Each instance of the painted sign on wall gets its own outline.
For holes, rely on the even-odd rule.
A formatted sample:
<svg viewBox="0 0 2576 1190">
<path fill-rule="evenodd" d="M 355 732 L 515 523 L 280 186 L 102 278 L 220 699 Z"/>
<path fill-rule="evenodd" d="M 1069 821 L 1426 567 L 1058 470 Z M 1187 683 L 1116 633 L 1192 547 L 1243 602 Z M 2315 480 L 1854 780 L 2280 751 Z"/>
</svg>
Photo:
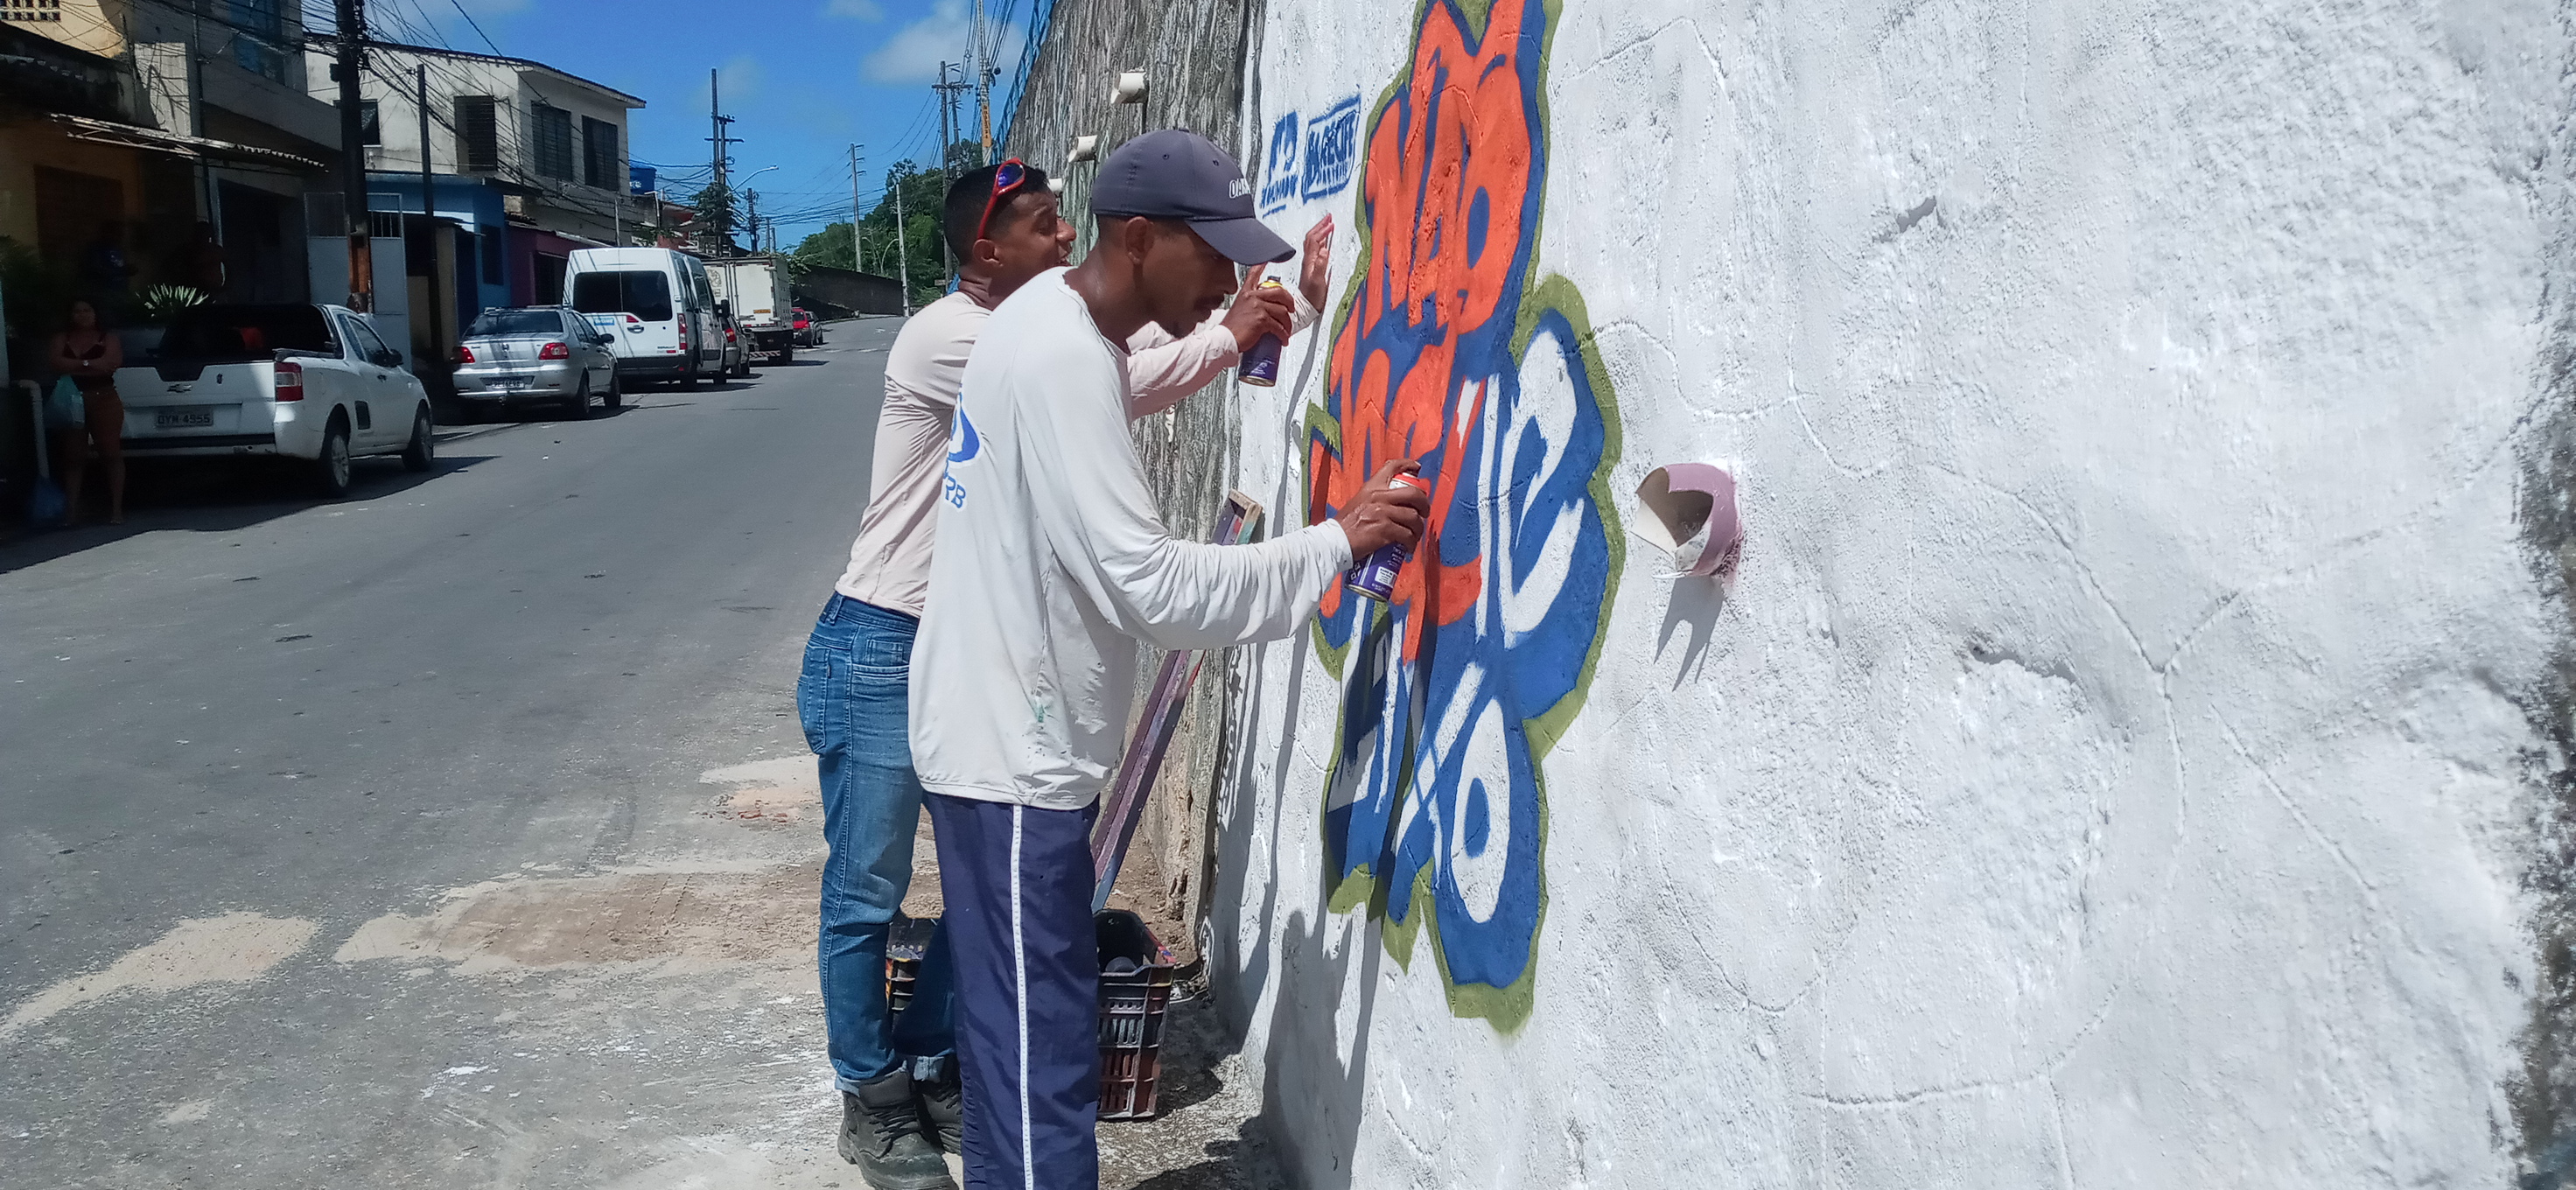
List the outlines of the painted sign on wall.
<svg viewBox="0 0 2576 1190">
<path fill-rule="evenodd" d="M 1275 214 L 1298 201 L 1313 201 L 1338 194 L 1349 187 L 1357 156 L 1360 101 L 1356 93 L 1332 104 L 1324 112 L 1301 124 L 1299 113 L 1291 110 L 1275 120 L 1268 143 L 1260 202 L 1262 214 Z"/>
<path fill-rule="evenodd" d="M 1268 142 L 1259 205 L 1264 214 L 1273 214 L 1284 209 L 1297 199 L 1299 187 L 1298 162 L 1300 117 L 1294 110 L 1281 115 L 1274 123 Z"/>
<path fill-rule="evenodd" d="M 1543 0 L 1500 0 L 1476 23 L 1451 0 L 1430 0 L 1419 11 L 1411 60 L 1368 117 L 1357 226 L 1365 251 L 1337 320 L 1324 402 L 1308 411 L 1309 518 L 1326 518 L 1386 459 L 1419 458 L 1434 493 L 1427 540 L 1383 607 L 1339 591 L 1327 596 L 1318 630 L 1323 651 L 1345 682 L 1336 755 L 1326 782 L 1324 825 L 1336 912 L 1362 906 L 1384 915 L 1388 948 L 1405 963 L 1427 918 L 1453 1011 L 1511 1029 L 1528 1015 L 1544 901 L 1545 754 L 1582 704 L 1608 620 L 1621 551 L 1607 477 L 1619 453 L 1613 396 L 1575 286 L 1534 268 L 1548 157 L 1541 88 L 1551 13 Z M 1339 152 L 1319 119 L 1306 127 L 1308 181 Z"/>
</svg>

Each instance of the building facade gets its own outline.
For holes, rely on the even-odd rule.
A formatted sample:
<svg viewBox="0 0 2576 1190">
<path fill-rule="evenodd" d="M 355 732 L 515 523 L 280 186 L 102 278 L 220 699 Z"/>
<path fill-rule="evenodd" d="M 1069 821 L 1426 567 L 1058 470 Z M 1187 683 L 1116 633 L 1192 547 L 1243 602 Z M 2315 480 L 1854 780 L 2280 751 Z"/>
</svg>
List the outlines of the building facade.
<svg viewBox="0 0 2576 1190">
<path fill-rule="evenodd" d="M 565 258 L 573 249 L 624 243 L 638 220 L 654 213 L 628 193 L 627 112 L 644 106 L 644 100 L 530 60 L 428 47 L 370 42 L 363 84 L 371 191 L 408 193 L 416 211 L 424 149 L 421 138 L 421 87 L 426 82 L 429 111 L 428 171 L 479 186 L 499 196 L 503 227 L 460 222 L 477 241 L 463 249 L 482 261 L 487 252 L 480 237 L 498 236 L 502 244 L 497 277 L 513 305 L 559 301 Z M 326 51 L 316 47 L 308 74 L 327 88 Z M 439 211 L 442 216 L 479 221 L 480 206 Z M 495 284 L 496 273 L 478 267 L 480 285 Z"/>
<path fill-rule="evenodd" d="M 0 87 L 10 95 L 0 119 L 0 233 L 64 267 L 86 270 L 92 288 L 108 284 L 107 248 L 123 258 L 124 286 L 174 282 L 247 300 L 302 300 L 307 294 L 300 194 L 337 156 L 336 112 L 307 94 L 300 16 L 291 5 L 207 0 L 59 0 L 0 8 L 0 34 L 22 46 Z M 197 222 L 209 223 L 223 255 L 219 265 L 192 249 Z M 63 84 L 84 73 L 111 80 L 94 95 L 70 95 Z"/>
</svg>

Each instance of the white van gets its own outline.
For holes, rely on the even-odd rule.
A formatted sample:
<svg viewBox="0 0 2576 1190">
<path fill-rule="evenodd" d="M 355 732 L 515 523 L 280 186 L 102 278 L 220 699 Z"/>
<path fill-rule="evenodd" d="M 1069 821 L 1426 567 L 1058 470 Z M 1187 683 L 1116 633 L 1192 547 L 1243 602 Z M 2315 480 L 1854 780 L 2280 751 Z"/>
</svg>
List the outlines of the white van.
<svg viewBox="0 0 2576 1190">
<path fill-rule="evenodd" d="M 676 381 L 682 388 L 695 388 L 702 378 L 719 378 L 723 368 L 723 333 L 704 265 L 697 257 L 667 248 L 584 248 L 570 254 L 565 280 L 566 303 L 615 340 L 615 369 L 622 387 L 650 380 Z"/>
</svg>

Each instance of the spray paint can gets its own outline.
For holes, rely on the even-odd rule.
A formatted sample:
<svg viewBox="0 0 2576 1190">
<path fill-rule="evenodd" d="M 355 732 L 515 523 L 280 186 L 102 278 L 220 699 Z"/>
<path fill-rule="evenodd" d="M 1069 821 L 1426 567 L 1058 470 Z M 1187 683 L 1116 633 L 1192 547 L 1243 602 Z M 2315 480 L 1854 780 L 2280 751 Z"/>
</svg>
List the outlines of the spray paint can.
<svg viewBox="0 0 2576 1190">
<path fill-rule="evenodd" d="M 1350 592 L 1369 599 L 1384 602 L 1390 599 L 1398 568 L 1412 557 L 1412 548 L 1399 544 L 1390 544 L 1380 548 L 1351 568 L 1346 574 L 1346 587 Z M 1400 473 L 1393 477 L 1394 482 L 1410 486 L 1427 494 L 1432 491 L 1429 482 L 1418 474 Z"/>
<path fill-rule="evenodd" d="M 1239 375 L 1240 383 L 1267 388 L 1275 385 L 1284 343 L 1278 336 L 1265 334 L 1248 350 L 1242 354 Z M 1276 280 L 1264 280 L 1260 287 L 1265 289 L 1280 288 L 1282 284 Z"/>
</svg>

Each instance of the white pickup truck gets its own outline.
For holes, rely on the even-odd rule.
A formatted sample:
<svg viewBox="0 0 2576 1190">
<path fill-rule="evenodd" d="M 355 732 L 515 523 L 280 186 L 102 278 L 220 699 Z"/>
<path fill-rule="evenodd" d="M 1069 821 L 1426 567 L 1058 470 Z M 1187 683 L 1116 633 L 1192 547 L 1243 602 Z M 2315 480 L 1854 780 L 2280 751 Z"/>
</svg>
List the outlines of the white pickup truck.
<svg viewBox="0 0 2576 1190">
<path fill-rule="evenodd" d="M 114 379 L 126 412 L 121 444 L 129 457 L 236 455 L 282 457 L 309 462 L 322 493 L 337 497 L 349 491 L 354 457 L 399 454 L 408 469 L 425 472 L 433 460 L 432 420 L 427 392 L 365 318 L 341 306 L 294 304 L 208 304 L 182 311 L 147 358 L 130 357 Z"/>
</svg>

